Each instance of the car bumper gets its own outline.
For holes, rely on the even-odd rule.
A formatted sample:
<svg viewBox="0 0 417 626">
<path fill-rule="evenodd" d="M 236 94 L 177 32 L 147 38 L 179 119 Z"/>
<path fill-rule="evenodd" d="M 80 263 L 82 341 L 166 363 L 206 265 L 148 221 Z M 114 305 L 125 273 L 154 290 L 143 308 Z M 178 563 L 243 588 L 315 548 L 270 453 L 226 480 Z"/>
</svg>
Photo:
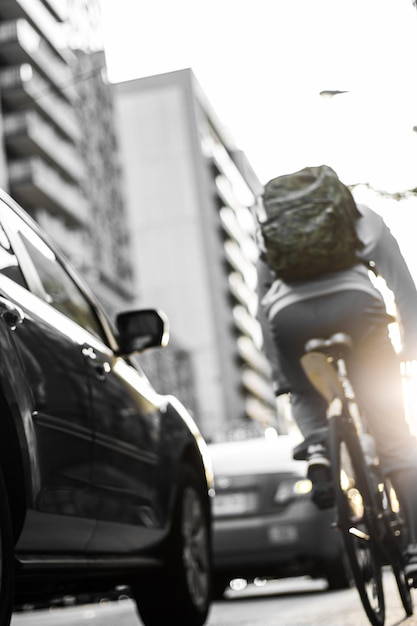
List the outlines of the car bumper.
<svg viewBox="0 0 417 626">
<path fill-rule="evenodd" d="M 340 556 L 342 551 L 342 539 L 340 533 L 334 528 L 335 510 L 319 511 L 308 498 L 289 504 L 285 511 L 275 515 L 246 517 L 214 520 L 213 547 L 214 565 L 215 569 L 228 569 L 236 566 L 276 565 L 298 561 L 332 561 Z"/>
</svg>

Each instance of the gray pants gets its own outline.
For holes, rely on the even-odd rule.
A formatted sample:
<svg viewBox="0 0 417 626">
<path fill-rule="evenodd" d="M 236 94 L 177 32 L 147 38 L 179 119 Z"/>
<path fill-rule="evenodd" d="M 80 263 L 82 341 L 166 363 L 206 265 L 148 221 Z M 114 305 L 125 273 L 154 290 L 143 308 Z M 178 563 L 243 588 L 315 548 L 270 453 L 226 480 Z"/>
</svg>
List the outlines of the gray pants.
<svg viewBox="0 0 417 626">
<path fill-rule="evenodd" d="M 326 402 L 313 387 L 305 375 L 300 363 L 306 341 L 314 337 L 328 337 L 337 332 L 346 332 L 352 337 L 354 346 L 347 363 L 349 376 L 368 427 L 375 439 L 382 467 L 387 474 L 403 469 L 412 467 L 417 473 L 417 442 L 411 435 L 404 413 L 402 387 L 398 358 L 388 336 L 387 319 L 384 303 L 365 292 L 351 290 L 305 300 L 289 306 L 279 312 L 271 322 L 271 331 L 282 360 L 282 367 L 291 387 L 291 403 L 293 416 L 304 437 L 308 438 L 312 433 L 326 424 Z"/>
</svg>

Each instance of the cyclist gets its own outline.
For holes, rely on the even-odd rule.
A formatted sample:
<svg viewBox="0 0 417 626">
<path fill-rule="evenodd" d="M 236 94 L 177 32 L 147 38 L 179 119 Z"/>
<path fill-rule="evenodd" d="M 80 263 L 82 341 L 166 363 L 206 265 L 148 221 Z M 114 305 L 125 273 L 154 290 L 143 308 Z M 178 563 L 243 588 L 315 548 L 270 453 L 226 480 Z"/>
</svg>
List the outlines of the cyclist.
<svg viewBox="0 0 417 626">
<path fill-rule="evenodd" d="M 277 395 L 290 392 L 292 415 L 304 438 L 304 442 L 294 450 L 294 458 L 307 458 L 309 475 L 313 484 L 312 498 L 318 507 L 323 508 L 333 505 L 329 465 L 323 434 L 326 423 L 326 402 L 309 382 L 300 363 L 306 341 L 314 337 L 327 337 L 337 332 L 346 332 L 353 338 L 353 348 L 347 363 L 349 375 L 368 426 L 375 439 L 382 468 L 392 481 L 407 520 L 409 544 L 406 550 L 407 575 L 414 577 L 417 586 L 417 443 L 409 428 L 404 412 L 400 360 L 407 361 L 417 359 L 417 289 L 397 242 L 381 217 L 367 206 L 359 204 L 356 230 L 364 246 L 358 257 L 358 263 L 347 269 L 327 273 L 310 280 L 288 282 L 280 281 L 263 261 L 258 262 L 258 285 L 260 301 L 260 319 L 264 334 L 266 351 L 272 365 Z M 363 261 L 372 261 L 395 297 L 402 338 L 402 352 L 397 354 L 390 339 L 387 325 L 391 318 L 387 314 L 384 297 L 371 280 L 369 270 Z M 327 481 L 317 478 L 327 466 Z"/>
</svg>

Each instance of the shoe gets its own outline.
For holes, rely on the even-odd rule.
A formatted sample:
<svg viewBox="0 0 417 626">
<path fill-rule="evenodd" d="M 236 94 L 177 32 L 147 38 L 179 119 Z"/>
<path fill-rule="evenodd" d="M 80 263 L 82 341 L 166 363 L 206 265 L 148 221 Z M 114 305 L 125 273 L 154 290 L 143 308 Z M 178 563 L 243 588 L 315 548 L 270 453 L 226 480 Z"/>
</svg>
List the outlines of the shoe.
<svg viewBox="0 0 417 626">
<path fill-rule="evenodd" d="M 409 582 L 412 587 L 417 587 L 417 543 L 413 543 L 408 545 L 405 551 L 404 556 L 405 563 L 404 570 L 406 578 Z"/>
<path fill-rule="evenodd" d="M 311 445 L 320 444 L 324 446 L 327 440 L 328 436 L 328 426 L 316 429 L 312 434 L 308 436 L 296 446 L 293 451 L 293 456 L 294 460 L 307 460 L 307 451 Z"/>
<path fill-rule="evenodd" d="M 307 478 L 312 482 L 312 493 L 311 498 L 314 504 L 320 509 L 328 509 L 333 507 L 335 503 L 334 491 L 331 476 L 330 463 L 326 449 L 323 444 L 310 444 L 307 450 Z"/>
</svg>

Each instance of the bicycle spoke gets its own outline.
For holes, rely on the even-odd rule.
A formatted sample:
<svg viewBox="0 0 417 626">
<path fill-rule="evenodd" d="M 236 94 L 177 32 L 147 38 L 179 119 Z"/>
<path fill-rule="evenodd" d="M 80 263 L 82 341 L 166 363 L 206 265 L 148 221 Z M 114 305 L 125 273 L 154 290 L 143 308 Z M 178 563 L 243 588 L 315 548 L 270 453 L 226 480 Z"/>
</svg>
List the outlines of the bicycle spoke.
<svg viewBox="0 0 417 626">
<path fill-rule="evenodd" d="M 352 442 L 342 429 L 340 424 L 331 421 L 331 441 L 330 448 L 332 468 L 335 486 L 335 493 L 339 519 L 339 526 L 342 532 L 347 554 L 361 601 L 370 622 L 373 626 L 383 626 L 385 619 L 385 606 L 382 579 L 382 564 L 379 557 L 376 535 L 377 529 L 372 518 L 373 507 L 370 494 L 367 488 L 361 454 L 354 446 L 359 443 L 355 438 Z"/>
</svg>

